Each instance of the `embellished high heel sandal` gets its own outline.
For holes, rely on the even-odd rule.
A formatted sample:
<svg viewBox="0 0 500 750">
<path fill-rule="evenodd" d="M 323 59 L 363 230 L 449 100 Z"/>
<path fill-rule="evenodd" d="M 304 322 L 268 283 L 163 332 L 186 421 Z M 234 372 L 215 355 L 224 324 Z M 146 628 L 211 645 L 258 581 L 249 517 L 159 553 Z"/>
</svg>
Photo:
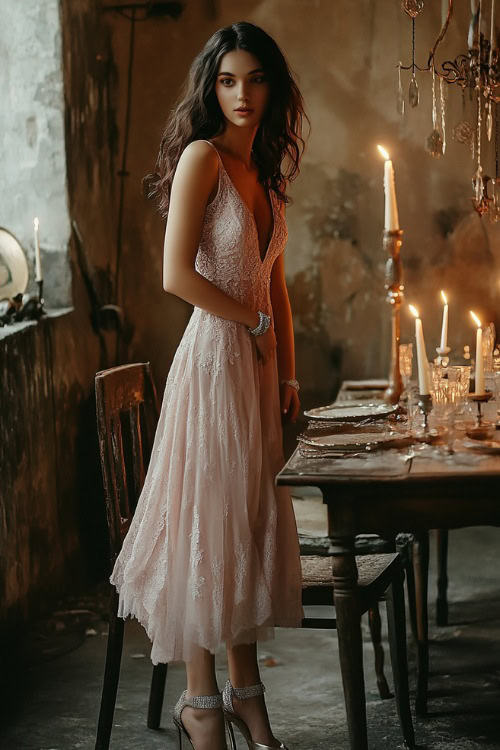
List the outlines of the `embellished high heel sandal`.
<svg viewBox="0 0 500 750">
<path fill-rule="evenodd" d="M 185 707 L 215 709 L 224 707 L 221 693 L 210 696 L 196 696 L 186 697 L 187 690 L 184 690 L 174 708 L 173 715 L 173 720 L 178 730 L 179 750 L 182 750 L 182 742 L 183 736 L 188 740 L 193 750 L 197 750 L 196 749 L 190 736 L 182 721 L 181 714 Z"/>
<path fill-rule="evenodd" d="M 282 742 L 277 748 L 259 743 L 253 741 L 248 726 L 236 713 L 233 706 L 233 695 L 240 699 L 245 699 L 261 695 L 265 692 L 265 688 L 262 683 L 244 688 L 234 688 L 229 680 L 227 680 L 222 696 L 223 702 L 223 709 L 230 740 L 230 744 L 231 750 L 237 750 L 237 747 L 234 735 L 233 724 L 237 727 L 243 736 L 247 743 L 249 750 L 289 750 Z"/>
</svg>

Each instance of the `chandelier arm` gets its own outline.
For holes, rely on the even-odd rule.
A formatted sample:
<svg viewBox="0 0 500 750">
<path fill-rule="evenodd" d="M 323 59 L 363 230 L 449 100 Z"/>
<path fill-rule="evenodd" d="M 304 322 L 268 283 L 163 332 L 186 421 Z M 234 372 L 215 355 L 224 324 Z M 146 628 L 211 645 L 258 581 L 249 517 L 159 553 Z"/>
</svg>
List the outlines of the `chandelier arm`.
<svg viewBox="0 0 500 750">
<path fill-rule="evenodd" d="M 434 63 L 434 59 L 436 51 L 439 45 L 443 40 L 447 32 L 450 21 L 453 14 L 453 0 L 448 0 L 448 8 L 447 17 L 439 35 L 430 51 L 428 61 L 428 70 L 432 67 Z"/>
</svg>

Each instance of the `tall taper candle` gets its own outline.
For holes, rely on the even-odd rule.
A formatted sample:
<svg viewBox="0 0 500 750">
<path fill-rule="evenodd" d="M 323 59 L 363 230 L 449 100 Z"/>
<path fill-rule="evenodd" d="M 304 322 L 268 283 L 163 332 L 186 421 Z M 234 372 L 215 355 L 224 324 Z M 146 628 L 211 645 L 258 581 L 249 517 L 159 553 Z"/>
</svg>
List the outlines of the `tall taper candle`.
<svg viewBox="0 0 500 750">
<path fill-rule="evenodd" d="M 430 392 L 430 378 L 422 323 L 417 310 L 413 305 L 409 305 L 411 311 L 415 317 L 415 333 L 417 352 L 418 371 L 419 393 L 421 395 L 428 395 Z"/>
<path fill-rule="evenodd" d="M 378 145 L 378 150 L 385 159 L 384 168 L 384 181 L 385 203 L 385 218 L 384 225 L 385 231 L 391 231 L 400 230 L 395 188 L 394 169 L 388 153 L 382 146 Z"/>
<path fill-rule="evenodd" d="M 39 237 L 39 221 L 37 217 L 34 220 L 35 252 L 35 272 L 36 270 L 35 279 L 36 282 L 41 281 L 43 277 L 42 274 Z"/>
<path fill-rule="evenodd" d="M 449 314 L 447 298 L 443 290 L 441 294 L 444 304 L 442 325 L 441 340 L 440 349 L 446 349 L 448 345 L 448 314 Z"/>
<path fill-rule="evenodd" d="M 470 311 L 472 317 L 477 326 L 476 345 L 475 381 L 475 394 L 484 394 L 485 390 L 484 385 L 484 361 L 482 345 L 482 331 L 481 322 L 474 312 Z"/>
</svg>

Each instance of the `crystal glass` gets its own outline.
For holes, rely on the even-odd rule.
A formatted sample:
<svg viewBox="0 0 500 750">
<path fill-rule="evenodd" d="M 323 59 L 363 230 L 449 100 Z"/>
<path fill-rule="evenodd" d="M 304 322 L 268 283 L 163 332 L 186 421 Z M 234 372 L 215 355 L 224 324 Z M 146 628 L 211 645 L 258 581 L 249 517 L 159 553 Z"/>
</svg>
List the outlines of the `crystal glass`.
<svg viewBox="0 0 500 750">
<path fill-rule="evenodd" d="M 482 343 L 482 347 L 484 362 L 484 368 L 485 372 L 489 372 L 493 371 L 493 351 L 495 347 L 495 341 L 496 335 L 494 323 L 491 323 L 487 326 L 483 327 Z"/>
<path fill-rule="evenodd" d="M 405 393 L 407 392 L 408 386 L 411 379 L 413 366 L 413 344 L 411 343 L 399 345 L 399 365 Z"/>
<path fill-rule="evenodd" d="M 485 389 L 492 392 L 494 398 L 497 415 L 500 415 L 500 371 L 496 371 L 485 374 Z M 500 419 L 497 419 L 495 424 L 500 425 Z"/>
<path fill-rule="evenodd" d="M 407 430 L 413 433 L 422 428 L 423 420 L 418 404 L 419 398 L 418 388 L 414 385 L 408 385 L 407 392 Z"/>
<path fill-rule="evenodd" d="M 452 366 L 444 367 L 429 362 L 429 368 L 431 379 L 431 394 L 433 398 L 433 404 L 439 408 L 442 405 L 457 407 L 457 413 L 461 412 L 467 400 L 470 384 L 471 366 Z"/>
</svg>

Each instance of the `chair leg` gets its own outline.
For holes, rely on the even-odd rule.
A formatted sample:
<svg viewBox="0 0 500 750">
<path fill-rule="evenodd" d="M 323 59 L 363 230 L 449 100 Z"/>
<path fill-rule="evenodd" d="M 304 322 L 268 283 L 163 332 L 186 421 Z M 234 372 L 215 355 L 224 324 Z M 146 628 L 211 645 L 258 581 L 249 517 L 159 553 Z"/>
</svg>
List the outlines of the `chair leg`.
<svg viewBox="0 0 500 750">
<path fill-rule="evenodd" d="M 379 695 L 381 699 L 388 699 L 393 697 L 388 685 L 384 672 L 384 652 L 381 640 L 381 621 L 378 601 L 375 606 L 368 611 L 369 623 L 370 630 L 375 657 L 375 670 Z"/>
<path fill-rule="evenodd" d="M 111 736 L 120 670 L 124 632 L 124 619 L 117 616 L 118 608 L 118 593 L 113 586 L 110 599 L 109 624 L 108 638 L 105 667 L 101 700 L 96 737 L 95 750 L 108 750 Z"/>
<path fill-rule="evenodd" d="M 406 579 L 407 592 L 411 631 L 415 643 L 417 640 L 417 626 L 416 603 L 415 578 L 413 566 L 413 562 L 412 553 L 414 538 L 413 534 L 399 534 L 397 538 L 397 544 L 396 548 L 400 555 L 402 560 Z"/>
<path fill-rule="evenodd" d="M 157 729 L 160 727 L 161 717 L 167 674 L 168 664 L 164 663 L 158 663 L 153 669 L 148 710 L 147 726 L 151 729 Z"/>
<path fill-rule="evenodd" d="M 410 706 L 408 675 L 407 654 L 403 573 L 401 570 L 401 577 L 393 582 L 387 593 L 387 610 L 389 639 L 397 709 L 401 728 L 406 748 L 415 748 L 415 739 Z"/>
<path fill-rule="evenodd" d="M 415 535 L 415 540 L 412 546 L 412 555 L 415 580 L 416 622 L 417 637 L 416 641 L 417 653 L 417 683 L 416 712 L 418 716 L 425 716 L 427 712 L 428 679 L 429 661 L 428 638 L 428 579 L 429 557 L 429 535 L 427 531 Z"/>
<path fill-rule="evenodd" d="M 448 603 L 447 596 L 448 582 L 447 569 L 448 547 L 448 530 L 441 529 L 436 531 L 438 576 L 437 585 L 436 614 L 436 624 L 439 626 L 448 626 Z"/>
</svg>

